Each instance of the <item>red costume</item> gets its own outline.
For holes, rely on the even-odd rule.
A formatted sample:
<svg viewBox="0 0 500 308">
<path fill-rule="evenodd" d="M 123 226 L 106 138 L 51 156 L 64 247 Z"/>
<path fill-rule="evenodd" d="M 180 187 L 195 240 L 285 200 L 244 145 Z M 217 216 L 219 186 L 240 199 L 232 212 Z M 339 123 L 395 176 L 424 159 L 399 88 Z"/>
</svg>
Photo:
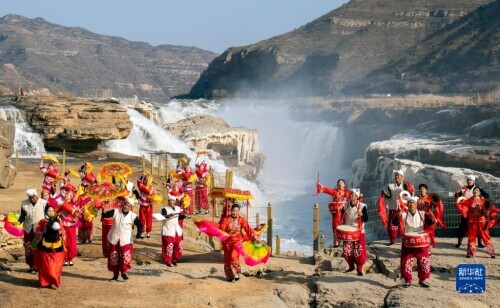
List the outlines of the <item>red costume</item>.
<svg viewBox="0 0 500 308">
<path fill-rule="evenodd" d="M 183 230 L 178 222 L 183 219 L 182 210 L 178 205 L 173 208 L 169 205 L 169 206 L 162 208 L 161 214 L 167 219 L 163 221 L 162 232 L 162 254 L 163 260 L 167 266 L 176 265 L 177 260 L 181 258 L 182 254 L 182 250 Z"/>
<path fill-rule="evenodd" d="M 206 162 L 202 162 L 197 168 L 196 173 L 197 177 L 195 195 L 195 203 L 198 214 L 201 208 L 205 209 L 205 213 L 208 213 L 209 207 L 208 195 L 207 178 L 209 175 L 207 168 Z"/>
<path fill-rule="evenodd" d="M 494 205 L 490 203 L 488 207 L 485 207 L 485 199 L 481 197 L 472 197 L 468 199 L 457 203 L 457 207 L 463 216 L 468 218 L 468 240 L 467 257 L 475 257 L 476 251 L 476 241 L 478 236 L 482 239 L 489 253 L 492 257 L 495 256 L 493 245 L 489 232 L 489 228 L 493 227 L 496 222 L 496 210 Z M 486 221 L 488 217 L 490 221 Z"/>
<path fill-rule="evenodd" d="M 404 245 L 402 245 L 400 262 L 401 274 L 407 284 L 411 284 L 412 280 L 413 260 L 415 257 L 417 260 L 417 268 L 419 280 L 419 284 L 423 284 L 430 276 L 431 266 L 428 247 L 411 248 Z M 413 215 L 409 212 L 405 212 L 401 214 L 402 221 L 401 225 L 403 226 L 402 232 L 405 234 L 409 232 L 424 232 L 424 224 L 432 224 L 434 220 L 432 216 L 422 211 L 417 211 Z"/>
<path fill-rule="evenodd" d="M 179 169 L 176 172 L 182 176 L 183 184 L 183 192 L 189 196 L 190 198 L 190 204 L 187 210 L 187 212 L 190 216 L 194 214 L 194 189 L 193 185 L 195 173 L 191 171 L 189 165 L 186 165 L 185 170 Z"/>
<path fill-rule="evenodd" d="M 233 218 L 230 216 L 223 216 L 219 225 L 219 229 L 231 235 L 225 240 L 222 243 L 224 254 L 224 268 L 226 279 L 230 281 L 235 279 L 241 272 L 241 267 L 239 261 L 239 253 L 236 247 L 236 244 L 241 243 L 244 239 L 242 233 L 243 229 L 250 238 L 254 238 L 254 230 L 249 225 L 246 219 L 240 216 Z"/>
<path fill-rule="evenodd" d="M 387 228 L 388 233 L 391 245 L 395 243 L 398 236 L 401 232 L 402 228 L 399 215 L 402 210 L 404 210 L 404 205 L 401 204 L 400 195 L 401 191 L 408 191 L 413 197 L 414 190 L 413 185 L 409 182 L 404 181 L 399 184 L 395 183 L 389 184 L 387 189 L 384 189 L 378 203 L 378 211 L 384 224 Z M 388 198 L 387 207 L 389 211 L 388 218 L 386 215 L 386 204 L 384 198 Z M 401 174 L 403 173 L 397 172 Z"/>
<path fill-rule="evenodd" d="M 364 224 L 368 219 L 366 204 L 362 203 L 358 200 L 357 204 L 353 205 L 349 202 L 345 203 L 342 209 L 343 215 L 343 224 L 357 228 L 361 231 L 360 239 L 357 241 L 343 241 L 343 255 L 349 266 L 349 270 L 353 270 L 355 265 L 358 275 L 362 275 L 362 268 L 367 259 L 366 248 L 366 241 Z M 358 217 L 358 211 L 362 212 L 361 217 Z"/>
<path fill-rule="evenodd" d="M 89 197 L 84 195 L 82 195 L 78 197 L 77 204 L 79 208 L 80 215 L 78 216 L 80 224 L 78 228 L 78 238 L 80 243 L 84 243 L 88 242 L 91 243 L 93 238 L 93 221 L 89 221 L 85 219 L 84 214 L 84 209 L 85 205 L 91 201 L 93 200 Z"/>
<path fill-rule="evenodd" d="M 438 225 L 443 229 L 447 229 L 447 227 L 444 223 L 443 215 L 444 207 L 441 200 L 434 206 L 430 195 L 428 195 L 419 198 L 417 202 L 417 211 L 423 211 L 428 214 L 431 213 L 435 217 Z M 424 224 L 424 230 L 428 233 L 431 238 L 431 245 L 429 245 L 429 254 L 432 250 L 432 247 L 436 247 L 435 232 L 436 224 Z M 436 210 L 436 214 L 434 214 L 433 208 L 437 209 Z"/>
<path fill-rule="evenodd" d="M 21 206 L 21 214 L 18 221 L 19 223 L 23 223 L 24 235 L 24 245 L 26 261 L 25 261 L 31 270 L 35 269 L 32 246 L 32 242 L 35 236 L 35 231 L 38 225 L 39 221 L 44 218 L 44 213 L 47 202 L 39 197 L 37 201 L 34 205 L 30 200 L 30 199 L 22 201 Z M 36 189 L 28 189 L 27 193 L 29 197 L 36 196 Z"/>
<path fill-rule="evenodd" d="M 50 287 L 52 284 L 59 288 L 63 264 L 66 253 L 64 249 L 63 233 L 60 227 L 60 221 L 54 218 L 50 219 L 45 218 L 39 222 L 36 232 L 36 240 L 37 244 L 34 252 L 35 260 L 35 265 L 38 271 L 40 287 Z"/>
<path fill-rule="evenodd" d="M 152 179 L 150 179 L 148 175 L 142 174 L 137 181 L 137 186 L 139 190 L 140 195 L 139 200 L 140 207 L 139 212 L 139 218 L 145 230 L 148 235 L 152 230 L 152 223 L 153 205 L 149 197 L 155 194 L 156 192 L 152 186 Z"/>
<path fill-rule="evenodd" d="M 41 161 L 40 166 L 39 168 L 44 175 L 44 178 L 42 186 L 42 190 L 45 190 L 52 194 L 53 190 L 53 183 L 55 179 L 58 175 L 58 170 L 53 167 L 53 163 L 51 162 L 50 161 L 47 167 L 43 164 L 43 161 Z"/>
<path fill-rule="evenodd" d="M 336 229 L 341 223 L 341 219 L 342 215 L 341 212 L 344 205 L 347 201 L 350 196 L 350 191 L 346 189 L 342 189 L 344 190 L 329 188 L 324 186 L 320 186 L 317 193 L 322 192 L 328 194 L 332 196 L 328 206 L 330 212 L 332 216 L 332 228 L 334 240 L 334 245 L 338 245 L 338 242 L 336 233 Z"/>
<path fill-rule="evenodd" d="M 63 227 L 64 227 L 66 252 L 65 260 L 65 264 L 73 265 L 72 262 L 78 253 L 76 233 L 77 232 L 76 227 L 76 217 L 70 214 L 65 212 L 61 212 L 60 217 Z M 65 202 L 61 207 L 70 207 L 77 210 L 77 208 L 74 202 Z"/>
</svg>

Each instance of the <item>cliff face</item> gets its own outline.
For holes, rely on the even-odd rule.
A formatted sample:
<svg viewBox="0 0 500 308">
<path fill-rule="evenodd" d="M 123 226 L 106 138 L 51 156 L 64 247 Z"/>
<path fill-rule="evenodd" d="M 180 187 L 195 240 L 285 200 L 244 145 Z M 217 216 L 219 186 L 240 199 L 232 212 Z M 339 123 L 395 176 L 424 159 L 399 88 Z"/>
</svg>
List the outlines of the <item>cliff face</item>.
<svg viewBox="0 0 500 308">
<path fill-rule="evenodd" d="M 71 152 L 86 152 L 95 150 L 101 141 L 126 138 L 130 132 L 133 126 L 126 109 L 115 103 L 107 102 L 92 102 L 87 100 L 75 99 L 68 99 L 44 97 L 18 97 L 12 103 L 26 114 L 26 118 L 32 128 L 43 135 L 44 143 L 47 150 L 54 149 L 65 149 Z"/>
<path fill-rule="evenodd" d="M 13 122 L 9 122 L 4 120 L 5 119 L 0 118 L 0 188 L 9 188 L 13 183 L 16 174 L 16 170 L 14 166 L 10 162 L 9 158 L 14 152 L 13 146 L 15 133 L 15 126 Z"/>
<path fill-rule="evenodd" d="M 96 93 L 101 94 L 103 90 L 111 89 L 114 96 L 131 97 L 135 95 L 145 98 L 163 99 L 180 94 L 187 93 L 216 54 L 199 48 L 168 45 L 153 46 L 142 42 L 131 42 L 121 38 L 96 34 L 81 28 L 65 27 L 50 23 L 40 18 L 31 19 L 16 15 L 8 15 L 0 19 L 0 88 L 7 88 L 17 93 L 18 84 L 29 90 L 36 88 L 48 88 L 53 95 L 73 91 L 77 96 L 94 97 Z"/>
<path fill-rule="evenodd" d="M 226 165 L 237 173 L 248 178 L 255 178 L 262 167 L 264 157 L 259 151 L 259 140 L 258 131 L 241 127 L 230 127 L 224 120 L 209 116 L 198 116 L 179 121 L 175 123 L 165 125 L 164 128 L 168 131 L 186 142 L 194 151 L 209 150 L 213 158 L 223 160 Z"/>
<path fill-rule="evenodd" d="M 453 0 L 425 1 L 401 1 L 384 0 L 380 1 L 352 1 L 291 32 L 249 46 L 229 48 L 221 55 L 213 60 L 190 91 L 190 96 L 194 98 L 223 96 L 241 94 L 278 94 L 282 91 L 286 94 L 292 94 L 308 96 L 336 94 L 349 84 L 362 78 L 372 71 L 379 68 L 428 36 L 482 5 L 490 2 L 490 0 L 458 1 Z"/>
</svg>

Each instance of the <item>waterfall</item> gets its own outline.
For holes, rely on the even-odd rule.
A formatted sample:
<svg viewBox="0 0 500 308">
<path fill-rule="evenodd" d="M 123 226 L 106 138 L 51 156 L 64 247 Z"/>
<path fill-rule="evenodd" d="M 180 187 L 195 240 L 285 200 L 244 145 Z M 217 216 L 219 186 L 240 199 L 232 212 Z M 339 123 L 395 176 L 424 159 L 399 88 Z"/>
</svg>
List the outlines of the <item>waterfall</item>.
<svg viewBox="0 0 500 308">
<path fill-rule="evenodd" d="M 45 152 L 43 140 L 40 134 L 33 131 L 26 121 L 22 112 L 13 106 L 9 105 L 0 105 L 0 117 L 8 121 L 11 121 L 15 123 L 15 130 L 14 149 L 19 150 L 19 157 L 30 158 L 37 157 L 37 158 Z"/>
</svg>

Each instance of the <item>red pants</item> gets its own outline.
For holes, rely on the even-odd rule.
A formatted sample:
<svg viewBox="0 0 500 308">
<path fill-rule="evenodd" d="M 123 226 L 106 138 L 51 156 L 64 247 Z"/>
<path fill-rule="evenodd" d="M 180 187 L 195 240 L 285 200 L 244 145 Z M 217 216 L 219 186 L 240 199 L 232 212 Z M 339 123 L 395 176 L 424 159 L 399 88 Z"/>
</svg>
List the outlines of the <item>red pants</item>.
<svg viewBox="0 0 500 308">
<path fill-rule="evenodd" d="M 34 231 L 29 232 L 31 233 L 24 233 L 24 242 L 25 256 L 26 260 L 25 261 L 29 268 L 33 268 L 34 267 L 34 263 L 33 252 L 31 245 L 35 235 Z"/>
<path fill-rule="evenodd" d="M 357 271 L 362 271 L 362 268 L 367 259 L 366 250 L 366 246 L 365 235 L 363 232 L 360 237 L 359 241 L 343 241 L 343 255 L 349 266 L 349 268 L 354 268 L 355 263 L 357 267 Z"/>
<path fill-rule="evenodd" d="M 128 244 L 124 246 L 120 246 L 119 240 L 115 245 L 111 245 L 111 250 L 110 254 L 108 258 L 108 270 L 112 272 L 116 277 L 120 273 L 125 274 L 131 267 L 133 256 L 133 244 Z"/>
<path fill-rule="evenodd" d="M 339 241 L 338 242 L 336 229 L 340 224 L 341 226 L 341 207 L 336 207 L 335 205 L 331 204 L 329 204 L 330 214 L 331 212 L 332 218 L 332 223 L 333 239 L 334 237 L 333 244 L 336 245 L 337 245 Z"/>
<path fill-rule="evenodd" d="M 166 236 L 162 236 L 162 253 L 163 261 L 167 264 L 171 264 L 181 258 L 182 254 L 182 237 L 178 235 L 174 237 Z"/>
<path fill-rule="evenodd" d="M 476 242 L 478 235 L 482 239 L 489 253 L 492 257 L 495 253 L 489 232 L 489 229 L 485 228 L 486 224 L 486 220 L 480 221 L 471 217 L 468 223 L 468 237 L 467 256 L 475 257 L 476 251 Z"/>
<path fill-rule="evenodd" d="M 91 242 L 93 237 L 93 222 L 91 221 L 87 221 L 84 219 L 80 219 L 82 225 L 78 228 L 78 238 L 80 243 Z"/>
<path fill-rule="evenodd" d="M 103 223 L 102 226 L 102 248 L 103 256 L 107 258 L 109 255 L 111 251 L 111 245 L 107 238 L 108 234 L 112 227 L 112 225 L 108 225 Z"/>
<path fill-rule="evenodd" d="M 199 210 L 202 208 L 205 210 L 209 210 L 208 194 L 208 190 L 206 186 L 204 187 L 196 187 L 195 194 L 195 201 L 196 209 Z"/>
<path fill-rule="evenodd" d="M 66 235 L 65 240 L 66 254 L 65 261 L 67 262 L 71 262 L 76 256 L 78 251 L 77 247 L 76 232 L 76 227 L 74 226 L 64 226 L 65 233 Z"/>
<path fill-rule="evenodd" d="M 401 228 L 399 221 L 399 211 L 395 210 L 390 210 L 389 213 L 389 220 L 387 228 L 388 228 L 388 232 L 389 238 L 391 243 L 395 243 Z"/>
<path fill-rule="evenodd" d="M 403 245 L 401 252 L 401 261 L 400 266 L 401 270 L 401 274 L 407 283 L 411 283 L 412 281 L 413 258 L 417 258 L 417 268 L 419 280 L 419 283 L 421 283 L 425 280 L 430 277 L 430 272 L 431 268 L 430 259 L 428 252 L 428 247 L 416 248 L 408 248 Z"/>
<path fill-rule="evenodd" d="M 143 225 L 143 231 L 150 233 L 152 230 L 152 220 L 153 208 L 152 204 L 147 206 L 140 206 L 139 214 L 139 218 L 141 222 Z"/>
<path fill-rule="evenodd" d="M 50 287 L 51 285 L 55 285 L 59 288 L 62 270 L 66 252 L 48 252 L 36 250 L 34 254 L 35 258 L 35 262 L 39 277 L 39 287 Z"/>
<path fill-rule="evenodd" d="M 239 262 L 239 253 L 236 247 L 237 242 L 233 241 L 225 241 L 222 245 L 224 253 L 224 268 L 226 279 L 231 280 L 241 273 L 241 266 Z"/>
</svg>

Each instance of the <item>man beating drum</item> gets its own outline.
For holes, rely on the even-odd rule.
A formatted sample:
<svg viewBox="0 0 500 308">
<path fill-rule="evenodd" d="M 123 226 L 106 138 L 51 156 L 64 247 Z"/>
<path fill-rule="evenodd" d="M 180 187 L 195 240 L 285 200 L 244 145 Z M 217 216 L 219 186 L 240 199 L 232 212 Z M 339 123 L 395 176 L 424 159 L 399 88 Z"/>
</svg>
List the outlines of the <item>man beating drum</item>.
<svg viewBox="0 0 500 308">
<path fill-rule="evenodd" d="M 354 271 L 356 264 L 356 268 L 358 276 L 363 276 L 362 270 L 363 266 L 366 261 L 366 243 L 364 223 L 368 221 L 367 205 L 359 201 L 360 193 L 360 189 L 351 189 L 350 200 L 343 205 L 342 212 L 342 218 L 343 224 L 337 227 L 337 235 L 338 239 L 343 241 L 343 255 L 349 266 L 349 268 L 346 272 Z"/>
<path fill-rule="evenodd" d="M 400 263 L 402 277 L 405 279 L 405 287 L 410 287 L 412 280 L 413 259 L 417 258 L 417 266 L 419 281 L 419 285 L 426 288 L 430 287 L 426 281 L 430 276 L 430 271 L 431 267 L 429 253 L 428 249 L 431 239 L 428 233 L 424 231 L 424 223 L 427 225 L 433 225 L 437 222 L 431 212 L 417 211 L 417 207 L 418 197 L 410 197 L 407 201 L 408 212 L 401 212 L 401 218 L 403 221 L 400 225 L 404 226 L 404 232 Z"/>
</svg>

